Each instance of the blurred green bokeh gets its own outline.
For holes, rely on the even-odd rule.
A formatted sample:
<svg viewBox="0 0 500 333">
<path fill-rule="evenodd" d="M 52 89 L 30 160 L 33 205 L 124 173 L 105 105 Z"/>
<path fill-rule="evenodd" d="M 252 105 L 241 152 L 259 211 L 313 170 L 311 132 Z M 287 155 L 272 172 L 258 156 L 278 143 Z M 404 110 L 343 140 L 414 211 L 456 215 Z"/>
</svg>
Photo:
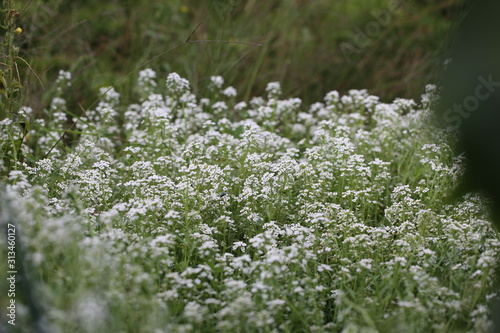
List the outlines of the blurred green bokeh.
<svg viewBox="0 0 500 333">
<path fill-rule="evenodd" d="M 500 22 L 497 17 L 500 10 L 500 3 L 496 0 L 476 0 L 469 13 L 465 18 L 457 33 L 456 39 L 451 52 L 451 61 L 444 72 L 441 84 L 442 88 L 440 102 L 436 109 L 436 119 L 439 125 L 458 130 L 459 136 L 456 149 L 457 153 L 464 152 L 467 159 L 466 172 L 461 186 L 456 193 L 458 198 L 465 192 L 479 190 L 486 192 L 492 200 L 493 212 L 497 230 L 500 230 L 500 92 L 500 41 L 498 37 L 500 33 Z"/>
<path fill-rule="evenodd" d="M 190 81 L 195 92 L 202 96 L 211 75 L 222 75 L 228 84 L 237 88 L 240 100 L 262 94 L 267 82 L 281 81 L 286 96 L 301 97 L 306 104 L 321 100 L 326 93 L 335 89 L 341 91 L 366 88 L 371 93 L 388 100 L 398 97 L 418 98 L 426 84 L 434 81 L 435 75 L 445 56 L 444 51 L 453 27 L 462 15 L 465 0 L 413 1 L 378 0 L 281 0 L 258 1 L 254 0 L 175 0 L 156 2 L 141 0 L 104 1 L 92 0 L 18 0 L 18 9 L 23 12 L 19 21 L 25 33 L 19 40 L 22 48 L 21 55 L 31 64 L 43 83 L 52 82 L 60 69 L 72 71 L 74 79 L 73 86 L 66 96 L 71 106 L 89 106 L 95 100 L 97 87 L 114 84 L 128 103 L 134 100 L 130 82 L 137 77 L 137 71 L 124 80 L 120 80 L 136 68 L 168 49 L 185 41 L 209 10 L 210 13 L 193 36 L 191 40 L 222 40 L 263 43 L 262 47 L 224 43 L 201 43 L 184 45 L 158 58 L 147 65 L 165 77 L 168 72 L 175 71 Z M 26 103 L 41 111 L 51 99 L 50 90 L 44 92 L 35 78 L 30 74 Z"/>
</svg>

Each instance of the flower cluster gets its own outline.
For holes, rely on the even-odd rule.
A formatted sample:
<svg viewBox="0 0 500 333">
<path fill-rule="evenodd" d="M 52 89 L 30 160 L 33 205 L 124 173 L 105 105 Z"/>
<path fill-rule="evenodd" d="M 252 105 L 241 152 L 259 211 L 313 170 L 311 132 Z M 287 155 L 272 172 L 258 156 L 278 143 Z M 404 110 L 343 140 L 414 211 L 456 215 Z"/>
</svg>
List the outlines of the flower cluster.
<svg viewBox="0 0 500 333">
<path fill-rule="evenodd" d="M 435 89 L 429 85 L 424 104 L 401 98 L 387 104 L 363 90 L 352 90 L 344 97 L 335 91 L 328 93 L 323 101 L 304 109 L 299 98 L 281 99 L 281 86 L 270 82 L 265 96 L 237 103 L 235 88 L 225 87 L 222 77 L 211 77 L 213 96 L 199 98 L 190 91 L 189 82 L 172 72 L 161 90 L 155 72 L 149 69 L 140 72 L 137 88 L 142 98 L 134 105 L 120 106 L 120 95 L 111 88 L 102 89 L 103 99 L 76 124 L 81 136 L 71 149 L 57 149 L 45 158 L 30 163 L 5 155 L 0 166 L 9 175 L 2 205 L 19 220 L 28 263 L 39 276 L 37 283 L 45 296 L 44 313 L 55 331 L 236 332 L 326 331 L 359 332 L 442 331 L 447 330 L 486 331 L 490 325 L 489 302 L 493 297 L 493 280 L 500 243 L 490 224 L 484 198 L 469 194 L 453 204 L 445 200 L 462 172 L 463 159 L 455 157 L 447 144 L 449 135 L 432 127 L 428 120 Z M 31 129 L 39 150 L 47 153 L 68 111 L 62 95 L 51 103 L 48 120 L 33 121 L 46 130 Z M 9 145 L 9 132 L 2 131 L 0 145 Z M 33 146 L 22 146 L 26 153 L 35 153 Z M 0 127 L 9 128 L 10 122 L 3 120 Z"/>
</svg>

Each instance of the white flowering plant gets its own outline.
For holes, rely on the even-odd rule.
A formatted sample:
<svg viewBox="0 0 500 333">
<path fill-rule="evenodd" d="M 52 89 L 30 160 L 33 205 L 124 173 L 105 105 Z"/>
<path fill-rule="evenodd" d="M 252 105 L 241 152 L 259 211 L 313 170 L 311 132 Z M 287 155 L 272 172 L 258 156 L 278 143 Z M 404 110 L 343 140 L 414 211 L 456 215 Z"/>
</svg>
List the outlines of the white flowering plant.
<svg viewBox="0 0 500 333">
<path fill-rule="evenodd" d="M 5 184 L 1 192 L 2 222 L 17 225 L 19 245 L 24 254 L 17 264 L 27 266 L 31 292 L 36 294 L 38 313 L 49 332 L 486 332 L 491 326 L 490 302 L 495 299 L 494 278 L 500 242 L 490 223 L 485 198 L 472 193 L 453 203 L 446 199 L 463 171 L 463 158 L 455 156 L 447 143 L 451 134 L 433 127 L 429 120 L 435 88 L 429 85 L 424 104 L 401 98 L 386 104 L 364 90 L 352 90 L 344 96 L 333 90 L 322 101 L 305 108 L 299 98 L 281 99 L 280 83 L 269 83 L 264 96 L 238 103 L 237 92 L 218 76 L 211 77 L 211 97 L 193 95 L 188 81 L 173 72 L 162 82 L 152 69 L 141 71 L 136 89 L 139 103 L 122 106 L 119 92 L 104 87 L 104 98 L 76 124 L 74 144 L 61 142 L 50 152 L 72 114 L 61 95 L 54 98 L 44 119 L 32 119 L 31 144 L 10 140 L 15 129 L 9 120 L 0 121 L 0 151 L 10 151 L 13 144 L 32 160 L 4 154 L 0 168 Z M 18 326 L 28 333 L 36 323 L 31 300 L 18 297 Z M 2 236 L 0 251 L 6 257 L 7 243 Z M 27 106 L 19 113 L 35 118 Z M 62 72 L 59 84 L 70 76 Z M 8 293 L 3 283 L 1 295 Z"/>
</svg>

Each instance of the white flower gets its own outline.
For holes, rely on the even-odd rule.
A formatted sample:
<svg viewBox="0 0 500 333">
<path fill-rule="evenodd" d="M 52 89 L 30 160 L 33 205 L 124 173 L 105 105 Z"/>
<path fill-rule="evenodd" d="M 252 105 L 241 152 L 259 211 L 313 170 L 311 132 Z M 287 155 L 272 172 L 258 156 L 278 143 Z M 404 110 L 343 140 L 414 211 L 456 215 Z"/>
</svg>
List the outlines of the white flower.
<svg viewBox="0 0 500 333">
<path fill-rule="evenodd" d="M 231 86 L 229 87 L 228 87 L 221 93 L 224 95 L 228 97 L 235 97 L 237 94 L 237 92 L 235 88 Z"/>
<path fill-rule="evenodd" d="M 213 85 L 219 89 L 221 89 L 223 84 L 224 84 L 224 79 L 220 76 L 211 76 L 210 79 Z"/>
<path fill-rule="evenodd" d="M 167 77 L 166 84 L 167 88 L 170 92 L 180 96 L 190 90 L 190 86 L 189 81 L 183 78 L 181 78 L 179 74 L 175 73 L 170 73 Z"/>
<path fill-rule="evenodd" d="M 271 82 L 267 84 L 266 89 L 265 89 L 268 94 L 268 98 L 270 99 L 279 97 L 281 94 L 281 86 L 279 82 Z"/>
</svg>

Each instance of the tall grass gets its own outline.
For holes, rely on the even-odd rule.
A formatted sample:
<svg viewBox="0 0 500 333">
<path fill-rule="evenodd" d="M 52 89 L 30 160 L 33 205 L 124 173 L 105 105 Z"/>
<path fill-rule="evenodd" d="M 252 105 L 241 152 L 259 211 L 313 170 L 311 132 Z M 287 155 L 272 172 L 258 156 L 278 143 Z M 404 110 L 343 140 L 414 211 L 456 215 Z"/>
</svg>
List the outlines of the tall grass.
<svg viewBox="0 0 500 333">
<path fill-rule="evenodd" d="M 211 44 L 190 45 L 167 54 L 151 64 L 152 68 L 163 74 L 174 70 L 190 80 L 196 93 L 203 93 L 211 75 L 220 74 L 243 94 L 242 98 L 248 101 L 251 96 L 261 95 L 268 81 L 281 81 L 286 95 L 301 97 L 307 104 L 317 101 L 333 88 L 343 92 L 353 88 L 367 88 L 371 93 L 388 100 L 398 97 L 418 98 L 426 84 L 433 79 L 434 69 L 442 64 L 441 54 L 451 28 L 461 8 L 462 0 L 444 1 L 430 3 L 419 1 L 403 2 L 380 32 L 348 62 L 339 45 L 353 42 L 357 29 L 364 30 L 368 22 L 376 21 L 375 14 L 386 10 L 391 2 L 383 0 L 327 1 L 274 1 L 230 1 L 240 4 L 220 18 L 214 11 L 201 26 L 194 38 L 249 41 L 264 43 L 264 47 L 258 48 L 241 45 Z M 29 59 L 44 81 L 54 80 L 60 68 L 73 72 L 74 92 L 69 100 L 70 105 L 89 105 L 96 97 L 95 93 L 100 86 L 115 84 L 119 77 L 172 46 L 184 41 L 210 8 L 211 1 L 172 1 L 157 3 L 145 1 L 124 2 L 76 1 L 46 1 L 33 0 L 21 18 L 25 32 L 22 53 Z M 133 101 L 135 97 L 130 90 L 136 77 L 120 85 L 124 100 Z M 53 97 L 47 93 L 41 106 L 31 104 L 37 109 L 42 109 Z M 32 87 L 33 101 L 39 100 L 40 88 Z"/>
</svg>

